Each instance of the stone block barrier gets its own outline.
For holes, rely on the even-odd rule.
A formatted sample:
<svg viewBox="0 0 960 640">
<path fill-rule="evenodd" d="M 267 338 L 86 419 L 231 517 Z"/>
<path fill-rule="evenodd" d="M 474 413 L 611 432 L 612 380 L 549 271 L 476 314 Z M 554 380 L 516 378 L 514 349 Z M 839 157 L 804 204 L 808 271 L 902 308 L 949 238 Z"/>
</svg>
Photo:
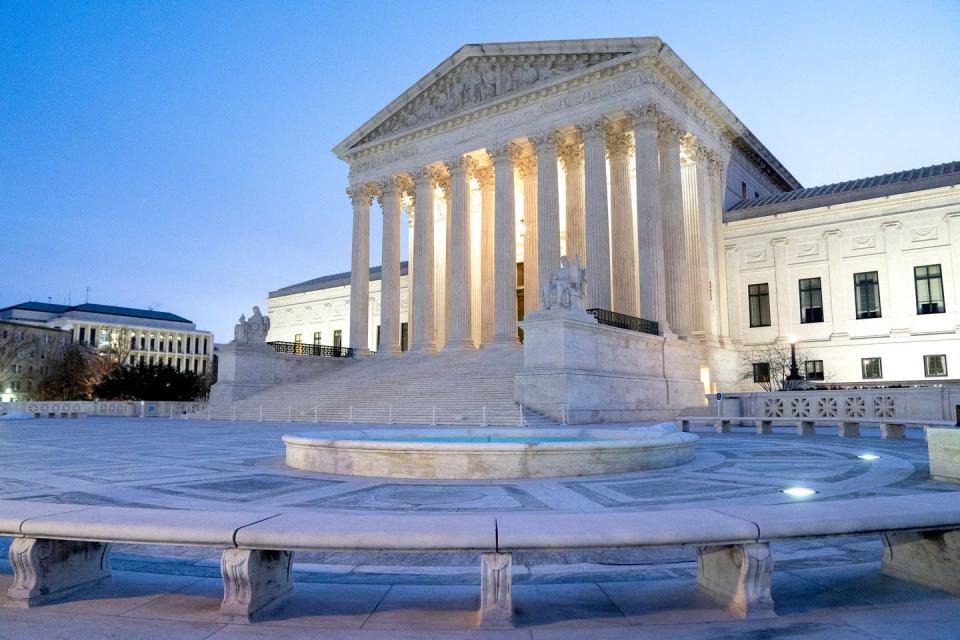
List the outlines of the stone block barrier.
<svg viewBox="0 0 960 640">
<path fill-rule="evenodd" d="M 223 549 L 221 567 L 223 586 L 220 621 L 248 623 L 285 600 L 292 590 L 291 568 L 293 556 L 298 551 L 478 552 L 481 595 L 477 621 L 480 627 L 513 626 L 512 561 L 515 552 L 678 546 L 696 547 L 698 559 L 697 584 L 700 590 L 739 617 L 775 616 L 770 584 L 774 568 L 773 542 L 806 538 L 874 534 L 883 540 L 882 573 L 960 595 L 960 491 L 950 492 L 765 506 L 728 506 L 721 508 L 647 512 L 585 513 L 526 513 L 389 515 L 290 511 L 219 512 L 91 506 L 0 500 L 0 535 L 15 537 L 9 553 L 14 575 L 7 606 L 29 609 L 110 579 L 109 552 L 112 543 L 196 546 Z"/>
<path fill-rule="evenodd" d="M 43 417 L 60 418 L 74 418 L 90 416 L 103 417 L 144 417 L 181 418 L 206 410 L 207 405 L 206 401 L 24 401 L 0 403 L 0 415 L 11 413 L 27 413 L 39 418 Z"/>
</svg>

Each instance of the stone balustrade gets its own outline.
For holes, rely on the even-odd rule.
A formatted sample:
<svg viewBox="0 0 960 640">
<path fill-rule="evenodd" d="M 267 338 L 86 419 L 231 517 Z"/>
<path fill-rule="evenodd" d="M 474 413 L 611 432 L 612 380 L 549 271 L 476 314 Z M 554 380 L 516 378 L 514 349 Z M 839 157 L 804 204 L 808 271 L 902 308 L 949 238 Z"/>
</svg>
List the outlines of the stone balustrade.
<svg viewBox="0 0 960 640">
<path fill-rule="evenodd" d="M 697 585 L 739 617 L 774 616 L 770 585 L 774 566 L 771 542 L 811 537 L 880 534 L 884 545 L 882 569 L 885 574 L 960 595 L 960 492 L 766 506 L 727 506 L 721 511 L 709 509 L 658 511 L 655 518 L 644 512 L 590 513 L 516 513 L 437 515 L 336 514 L 320 512 L 224 512 L 146 509 L 0 501 L 0 535 L 16 537 L 9 551 L 14 573 L 8 605 L 28 609 L 108 579 L 110 543 L 161 544 L 223 548 L 221 572 L 224 583 L 221 622 L 247 622 L 283 601 L 292 590 L 291 563 L 295 551 L 361 551 L 480 552 L 480 625 L 488 628 L 512 625 L 512 561 L 514 552 L 694 545 L 698 550 Z"/>
<path fill-rule="evenodd" d="M 205 410 L 207 406 L 206 401 L 25 401 L 17 402 L 0 403 L 0 415 L 11 413 L 25 413 L 32 414 L 36 417 L 72 417 L 95 416 L 120 417 L 180 417 Z"/>
</svg>

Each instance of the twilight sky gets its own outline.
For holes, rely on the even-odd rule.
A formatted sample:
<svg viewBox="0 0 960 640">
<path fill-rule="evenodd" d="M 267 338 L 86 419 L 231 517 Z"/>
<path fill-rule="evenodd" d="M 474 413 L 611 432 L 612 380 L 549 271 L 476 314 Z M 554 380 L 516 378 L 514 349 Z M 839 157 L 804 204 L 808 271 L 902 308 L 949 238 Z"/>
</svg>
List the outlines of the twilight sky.
<svg viewBox="0 0 960 640">
<path fill-rule="evenodd" d="M 622 1 L 346 2 L 46 2 L 0 0 L 0 307 L 30 299 L 81 303 L 89 286 L 91 302 L 153 308 L 184 315 L 228 341 L 236 318 L 276 288 L 349 267 L 351 209 L 345 193 L 347 168 L 329 149 L 464 43 L 635 36 L 661 36 L 806 187 L 960 159 L 960 3 L 955 0 L 896 2 L 736 2 Z M 380 263 L 379 215 L 372 217 L 371 261 Z"/>
</svg>

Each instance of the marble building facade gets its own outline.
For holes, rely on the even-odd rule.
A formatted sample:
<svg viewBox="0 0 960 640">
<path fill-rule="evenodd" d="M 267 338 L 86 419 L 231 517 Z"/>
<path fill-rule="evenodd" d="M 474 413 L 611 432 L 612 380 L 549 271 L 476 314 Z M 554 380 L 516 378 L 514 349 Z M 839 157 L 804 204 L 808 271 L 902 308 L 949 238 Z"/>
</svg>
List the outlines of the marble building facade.
<svg viewBox="0 0 960 640">
<path fill-rule="evenodd" d="M 539 311 L 541 283 L 547 282 L 562 255 L 577 256 L 587 267 L 586 305 L 655 321 L 664 340 L 683 342 L 685 357 L 699 359 L 706 391 L 739 385 L 731 365 L 737 350 L 793 336 L 822 355 L 830 380 L 857 381 L 867 344 L 896 376 L 921 379 L 916 365 L 898 366 L 916 340 L 943 340 L 944 363 L 954 360 L 957 235 L 954 225 L 960 169 L 930 180 L 896 179 L 881 193 L 857 186 L 836 202 L 805 195 L 799 183 L 663 41 L 657 37 L 472 45 L 461 48 L 333 149 L 349 166 L 353 256 L 349 281 L 320 279 L 271 292 L 267 307 L 274 320 L 271 341 L 337 334 L 343 345 L 382 356 L 400 354 L 402 345 L 417 353 L 507 347 L 518 343 L 518 320 Z M 913 267 L 937 264 L 946 312 L 931 320 L 899 309 L 865 322 L 854 309 L 854 274 L 878 272 L 883 300 L 902 287 L 913 291 Z M 812 289 L 815 277 L 824 321 L 801 318 L 799 280 Z M 751 285 L 766 284 L 769 319 L 764 324 L 750 323 Z M 382 224 L 382 269 L 370 279 L 370 224 Z M 401 262 L 401 227 L 408 224 L 406 262 Z M 793 203 L 786 211 L 780 197 Z"/>
</svg>

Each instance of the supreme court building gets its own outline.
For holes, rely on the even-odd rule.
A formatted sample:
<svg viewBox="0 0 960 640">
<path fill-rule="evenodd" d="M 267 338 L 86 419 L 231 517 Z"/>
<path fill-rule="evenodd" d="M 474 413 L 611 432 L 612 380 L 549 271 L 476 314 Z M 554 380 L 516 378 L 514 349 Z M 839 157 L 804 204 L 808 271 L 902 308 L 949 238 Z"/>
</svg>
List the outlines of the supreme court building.
<svg viewBox="0 0 960 640">
<path fill-rule="evenodd" d="M 665 43 L 655 37 L 468 45 L 461 48 L 337 145 L 334 152 L 349 165 L 348 195 L 353 210 L 351 271 L 278 289 L 269 295 L 270 340 L 336 342 L 382 355 L 517 348 L 519 321 L 541 309 L 541 292 L 564 256 L 578 257 L 587 269 L 586 307 L 646 321 L 664 341 L 695 347 L 705 392 L 744 385 L 734 370 L 738 351 L 792 337 L 821 358 L 809 375 L 839 382 L 942 379 L 960 368 L 957 307 L 960 295 L 960 162 L 806 189 Z M 382 266 L 370 265 L 370 224 L 382 224 Z M 406 260 L 401 254 L 402 224 L 408 225 Z"/>
</svg>

